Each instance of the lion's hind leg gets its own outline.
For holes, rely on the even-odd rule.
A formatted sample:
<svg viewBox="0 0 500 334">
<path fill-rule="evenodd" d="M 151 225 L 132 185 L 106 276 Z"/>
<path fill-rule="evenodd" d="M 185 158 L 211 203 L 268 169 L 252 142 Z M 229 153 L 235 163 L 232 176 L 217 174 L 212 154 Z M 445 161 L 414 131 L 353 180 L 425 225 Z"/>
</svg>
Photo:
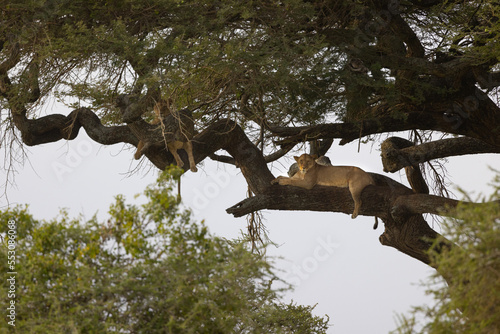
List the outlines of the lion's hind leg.
<svg viewBox="0 0 500 334">
<path fill-rule="evenodd" d="M 144 146 L 145 146 L 144 141 L 140 140 L 137 146 L 136 151 L 134 155 L 134 158 L 137 160 L 141 158 L 143 154 L 143 151 L 142 153 Z"/>
<path fill-rule="evenodd" d="M 168 142 L 167 145 L 168 150 L 169 150 L 174 157 L 175 160 L 178 167 L 182 168 L 184 165 L 184 164 L 177 152 L 178 149 L 181 148 L 177 143 L 181 143 L 179 142 L 175 142 Z M 179 145 L 182 146 L 182 145 L 183 144 Z"/>
<path fill-rule="evenodd" d="M 359 213 L 360 208 L 362 204 L 361 195 L 361 193 L 364 187 L 360 184 L 358 184 L 355 182 L 349 182 L 349 189 L 352 197 L 354 201 L 354 209 L 352 214 L 351 217 L 353 219 L 357 217 Z"/>
<path fill-rule="evenodd" d="M 189 141 L 185 143 L 184 144 L 183 146 L 186 151 L 187 152 L 190 166 L 190 170 L 193 172 L 197 172 L 197 169 L 193 154 L 192 149 L 192 143 L 193 142 Z"/>
<path fill-rule="evenodd" d="M 167 143 L 167 147 L 174 157 L 176 161 L 177 166 L 182 168 L 184 165 L 184 163 L 180 157 L 177 151 L 179 149 L 183 149 L 187 151 L 190 166 L 190 170 L 193 172 L 197 172 L 197 170 L 192 150 L 192 145 L 191 141 L 186 142 L 174 141 L 175 142 L 171 142 Z"/>
</svg>

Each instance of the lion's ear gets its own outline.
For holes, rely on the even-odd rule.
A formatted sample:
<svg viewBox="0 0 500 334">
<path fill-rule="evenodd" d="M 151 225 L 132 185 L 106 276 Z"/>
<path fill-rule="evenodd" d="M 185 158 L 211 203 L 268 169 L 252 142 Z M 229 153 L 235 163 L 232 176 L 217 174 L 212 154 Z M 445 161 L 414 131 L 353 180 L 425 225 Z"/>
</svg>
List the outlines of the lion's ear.
<svg viewBox="0 0 500 334">
<path fill-rule="evenodd" d="M 314 154 L 310 156 L 315 160 L 318 159 L 318 155 L 316 154 Z"/>
<path fill-rule="evenodd" d="M 299 161 L 299 157 L 297 156 L 292 157 L 298 162 Z"/>
</svg>

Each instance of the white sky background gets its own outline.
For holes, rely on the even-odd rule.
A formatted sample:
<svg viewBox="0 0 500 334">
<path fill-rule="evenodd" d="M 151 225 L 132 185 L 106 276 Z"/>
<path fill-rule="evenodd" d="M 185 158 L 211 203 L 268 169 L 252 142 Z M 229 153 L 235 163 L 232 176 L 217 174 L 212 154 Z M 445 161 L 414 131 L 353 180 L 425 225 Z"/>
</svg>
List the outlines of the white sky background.
<svg viewBox="0 0 500 334">
<path fill-rule="evenodd" d="M 315 313 L 319 315 L 329 314 L 331 325 L 329 333 L 386 333 L 395 327 L 395 314 L 407 312 L 412 307 L 431 301 L 419 283 L 432 273 L 431 268 L 410 257 L 379 243 L 378 238 L 384 228 L 381 222 L 377 231 L 372 230 L 374 218 L 361 216 L 353 220 L 348 215 L 335 213 L 263 211 L 271 240 L 280 246 L 269 248 L 268 255 L 283 257 L 276 264 L 282 271 L 282 277 L 296 284 L 296 290 L 285 295 L 287 300 L 293 299 L 298 304 L 316 305 Z M 157 172 L 143 161 L 140 170 L 133 173 L 138 164 L 133 158 L 133 150 L 121 145 L 105 147 L 91 141 L 82 129 L 77 139 L 28 148 L 31 165 L 17 166 L 16 187 L 8 189 L 9 205 L 29 203 L 32 214 L 38 219 L 50 219 L 56 216 L 61 208 L 68 208 L 71 217 L 82 213 L 87 220 L 97 211 L 100 218 L 106 217 L 107 210 L 116 194 L 123 194 L 129 203 L 135 203 L 134 195 L 142 192 L 147 185 L 155 181 Z M 246 227 L 246 218 L 232 218 L 224 210 L 246 197 L 246 182 L 236 168 L 207 159 L 196 174 L 187 171 L 182 180 L 182 193 L 185 204 L 194 210 L 196 220 L 205 220 L 212 233 L 229 238 L 237 237 Z M 500 166 L 500 156 L 488 155 L 452 157 L 447 165 L 452 190 L 458 186 L 468 191 L 491 193 L 491 188 L 487 186 L 494 174 L 487 167 Z M 378 144 L 361 145 L 361 152 L 357 153 L 357 142 L 341 147 L 337 140 L 327 154 L 335 165 L 356 165 L 368 171 L 383 174 Z M 292 161 L 291 155 L 272 166 L 274 175 L 285 174 Z M 407 185 L 405 175 L 391 174 L 387 176 Z M 1 197 L 0 207 L 7 205 L 6 198 Z M 5 171 L 1 171 L 0 177 L 5 181 Z"/>
</svg>

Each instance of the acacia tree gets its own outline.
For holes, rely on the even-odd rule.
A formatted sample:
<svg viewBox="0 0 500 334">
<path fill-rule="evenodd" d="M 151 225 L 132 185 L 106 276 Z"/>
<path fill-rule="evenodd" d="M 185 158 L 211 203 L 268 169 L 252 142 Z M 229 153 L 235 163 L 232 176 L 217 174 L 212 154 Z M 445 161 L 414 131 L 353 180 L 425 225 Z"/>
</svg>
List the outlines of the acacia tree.
<svg viewBox="0 0 500 334">
<path fill-rule="evenodd" d="M 316 153 L 325 154 L 336 137 L 343 144 L 359 139 L 382 140 L 382 160 L 386 173 L 405 169 L 412 189 L 382 175 L 372 174 L 377 185 L 365 188 L 360 214 L 379 217 L 386 227 L 379 241 L 427 264 L 431 264 L 427 251 L 438 235 L 423 218 L 423 213 L 444 214 L 444 207 L 455 207 L 458 202 L 438 193 L 432 196 L 420 170 L 422 164 L 440 158 L 465 154 L 498 153 L 500 149 L 500 111 L 496 100 L 500 77 L 497 64 L 499 57 L 498 4 L 478 1 L 353 1 L 349 0 L 303 1 L 187 1 L 175 0 L 121 1 L 37 1 L 3 0 L 0 21 L 0 87 L 3 145 L 9 145 L 20 136 L 23 145 L 33 146 L 77 137 L 82 126 L 93 140 L 104 145 L 123 143 L 132 149 L 142 140 L 163 141 L 161 128 L 150 124 L 154 104 L 166 100 L 173 109 L 192 109 L 197 132 L 193 140 L 193 151 L 196 163 L 208 158 L 238 166 L 253 195 L 226 210 L 237 217 L 263 209 L 328 211 L 352 213 L 353 202 L 348 189 L 318 186 L 311 190 L 270 184 L 274 177 L 267 165 L 308 140 Z M 145 153 L 146 160 L 161 170 L 176 162 L 164 146 L 153 145 Z M 53 98 L 65 103 L 70 111 L 67 115 L 51 113 L 44 115 Z M 410 130 L 411 140 L 387 136 L 389 132 Z M 442 139 L 433 142 L 433 131 L 443 133 Z M 441 245 L 452 246 L 445 238 Z M 180 152 L 187 166 L 187 155 Z"/>
</svg>

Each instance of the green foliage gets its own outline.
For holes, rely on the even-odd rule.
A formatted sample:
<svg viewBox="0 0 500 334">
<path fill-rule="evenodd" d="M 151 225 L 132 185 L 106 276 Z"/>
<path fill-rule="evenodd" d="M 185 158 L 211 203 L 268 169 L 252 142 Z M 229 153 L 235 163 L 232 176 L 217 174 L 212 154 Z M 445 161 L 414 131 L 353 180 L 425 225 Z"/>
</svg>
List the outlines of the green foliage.
<svg viewBox="0 0 500 334">
<path fill-rule="evenodd" d="M 436 303 L 432 306 L 423 306 L 413 309 L 413 317 L 400 317 L 400 327 L 397 333 L 428 333 L 435 334 L 446 333 L 463 334 L 498 333 L 500 328 L 500 207 L 497 202 L 491 202 L 479 208 L 463 205 L 457 209 L 458 219 L 448 219 L 443 224 L 443 234 L 457 246 L 439 251 L 435 248 L 430 251 L 437 271 L 427 284 L 429 288 L 428 292 L 433 296 Z M 489 200 L 497 200 L 500 187 L 496 188 L 495 195 Z M 419 315 L 424 316 L 425 323 L 421 324 L 415 319 L 420 319 Z M 442 277 L 446 277 L 448 284 L 443 281 Z M 419 327 L 423 328 L 417 331 Z"/>
<path fill-rule="evenodd" d="M 0 63 L 11 57 L 15 65 L 8 73 L 10 79 L 8 103 L 0 95 L 0 106 L 15 110 L 25 106 L 34 113 L 44 101 L 40 98 L 34 105 L 32 101 L 37 81 L 41 97 L 56 97 L 72 107 L 91 106 L 105 124 L 121 124 L 121 118 L 114 102 L 118 94 L 133 94 L 142 96 L 157 89 L 178 108 L 190 107 L 196 110 L 200 127 L 225 116 L 245 123 L 250 120 L 266 121 L 283 126 L 319 123 L 329 116 L 353 120 L 380 117 L 381 113 L 397 114 L 402 112 L 396 107 L 403 102 L 417 105 L 435 98 L 447 98 L 458 89 L 451 66 L 448 79 L 441 80 L 443 73 L 434 73 L 434 67 L 412 65 L 402 60 L 407 58 L 408 32 L 405 28 L 394 28 L 395 18 L 401 16 L 415 33 L 425 50 L 425 58 L 442 64 L 442 57 L 487 68 L 494 66 L 500 58 L 499 37 L 499 5 L 495 2 L 438 2 L 430 8 L 408 2 L 316 1 L 290 0 L 279 1 L 143 0 L 83 1 L 61 0 L 39 1 L 7 0 L 2 3 L 0 34 Z M 367 71 L 353 72 L 347 65 L 354 59 L 361 59 Z"/>
<path fill-rule="evenodd" d="M 232 242 L 210 235 L 205 225 L 192 222 L 188 212 L 181 212 L 178 199 L 171 193 L 176 170 L 161 175 L 156 185 L 148 187 L 144 193 L 148 201 L 140 207 L 126 203 L 123 197 L 118 196 L 109 211 L 109 219 L 103 223 L 94 218 L 84 223 L 81 219 L 69 219 L 66 213 L 48 222 L 37 221 L 28 213 L 27 208 L 18 207 L 0 212 L 0 230 L 4 243 L 0 249 L 0 272 L 5 273 L 11 271 L 7 266 L 7 222 L 15 219 L 17 236 L 15 272 L 17 271 L 15 286 L 16 324 L 13 332 L 24 333 L 242 333 L 325 333 L 327 324 L 325 320 L 311 314 L 313 308 L 278 302 L 279 291 L 270 288 L 275 277 L 271 264 L 264 257 L 249 251 L 244 243 Z M 1 290 L 0 307 L 4 311 L 8 307 L 7 291 Z M 0 324 L 0 331 L 10 327 L 4 319 Z"/>
<path fill-rule="evenodd" d="M 106 115 L 116 113 L 114 102 L 117 94 L 160 87 L 164 96 L 171 99 L 178 108 L 197 105 L 218 96 L 216 110 L 229 110 L 237 104 L 242 94 L 251 97 L 249 103 L 255 113 L 266 114 L 275 121 L 285 119 L 288 115 L 305 122 L 317 121 L 325 112 L 324 97 L 328 102 L 335 64 L 331 53 L 320 53 L 327 50 L 322 36 L 311 31 L 315 9 L 308 2 L 289 0 L 282 2 L 254 1 L 189 1 L 167 0 L 139 1 L 78 1 L 58 0 L 29 2 L 9 0 L 2 19 L 3 24 L 0 28 L 0 41 L 8 40 L 3 51 L 7 54 L 10 42 L 19 45 L 23 60 L 10 75 L 15 83 L 19 84 L 17 91 L 30 90 L 30 85 L 24 78 L 29 72 L 29 64 L 36 64 L 40 70 L 37 74 L 42 94 L 54 94 L 74 108 L 84 103 L 92 106 L 109 124 L 121 122 L 117 119 Z"/>
<path fill-rule="evenodd" d="M 443 2 L 433 8 L 432 15 L 427 16 L 423 21 L 418 16 L 418 12 L 415 12 L 415 20 L 424 30 L 429 39 L 428 44 L 436 43 L 439 51 L 449 51 L 458 58 L 461 57 L 466 61 L 473 63 L 481 64 L 492 61 L 496 62 L 500 57 L 500 49 L 497 42 L 500 34 L 499 7 L 497 2 L 468 1 L 460 4 L 460 6 L 452 2 Z"/>
</svg>

